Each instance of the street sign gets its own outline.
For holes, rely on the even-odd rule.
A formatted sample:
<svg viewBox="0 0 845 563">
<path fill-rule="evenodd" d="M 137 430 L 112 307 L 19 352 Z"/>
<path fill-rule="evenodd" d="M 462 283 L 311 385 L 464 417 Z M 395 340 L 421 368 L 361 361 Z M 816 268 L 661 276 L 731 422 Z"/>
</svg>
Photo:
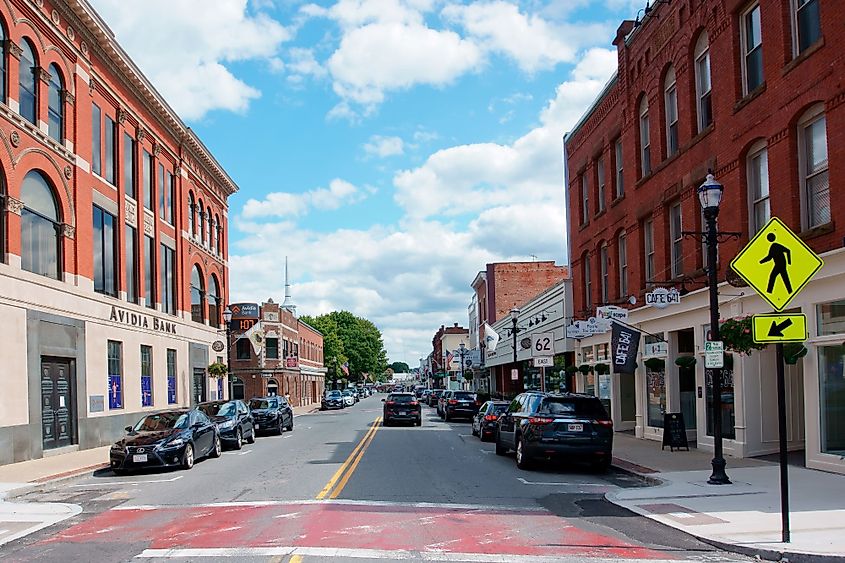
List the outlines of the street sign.
<svg viewBox="0 0 845 563">
<path fill-rule="evenodd" d="M 551 356 L 542 356 L 538 357 L 533 357 L 533 363 L 534 367 L 553 367 L 554 363 L 554 358 Z"/>
<path fill-rule="evenodd" d="M 765 314 L 763 315 L 753 315 L 752 320 L 752 336 L 755 343 L 783 342 L 804 342 L 807 338 L 806 316 L 802 314 Z"/>
<path fill-rule="evenodd" d="M 512 369 L 511 372 L 511 380 L 513 381 L 517 381 L 519 378 L 519 373 L 518 369 Z"/>
<path fill-rule="evenodd" d="M 722 341 L 705 341 L 705 369 L 720 369 L 724 367 L 724 346 Z"/>
<path fill-rule="evenodd" d="M 545 332 L 543 333 L 539 333 L 533 334 L 531 342 L 532 356 L 536 357 L 543 356 L 554 356 L 555 352 L 554 347 L 554 332 Z"/>
<path fill-rule="evenodd" d="M 803 288 L 823 265 L 823 260 L 783 223 L 776 217 L 772 217 L 731 262 L 731 267 L 764 299 L 777 311 L 782 311 Z"/>
</svg>

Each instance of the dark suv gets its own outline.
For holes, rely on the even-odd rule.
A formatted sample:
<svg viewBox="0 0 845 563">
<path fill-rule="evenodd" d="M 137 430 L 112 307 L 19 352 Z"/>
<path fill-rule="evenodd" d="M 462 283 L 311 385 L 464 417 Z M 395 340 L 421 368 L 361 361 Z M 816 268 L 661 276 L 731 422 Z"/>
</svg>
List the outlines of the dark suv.
<svg viewBox="0 0 845 563">
<path fill-rule="evenodd" d="M 455 390 L 449 391 L 441 398 L 442 408 L 442 418 L 447 422 L 459 417 L 472 419 L 477 413 L 479 408 L 474 392 Z"/>
<path fill-rule="evenodd" d="M 408 392 L 399 393 L 395 392 L 389 395 L 384 401 L 383 416 L 383 422 L 384 426 L 388 426 L 395 422 L 403 421 L 412 423 L 420 427 L 422 422 L 421 415 L 421 406 L 414 393 Z"/>
<path fill-rule="evenodd" d="M 221 440 L 239 450 L 240 450 L 244 441 L 251 444 L 255 442 L 255 431 L 252 413 L 243 401 L 239 400 L 229 401 L 211 401 L 197 404 L 197 408 L 206 414 L 217 426 Z"/>
<path fill-rule="evenodd" d="M 608 470 L 612 457 L 613 427 L 611 420 L 599 399 L 593 396 L 577 394 L 551 394 L 536 392 L 526 392 L 517 396 L 498 420 L 496 439 L 496 453 L 503 456 L 511 449 L 516 451 L 517 467 L 527 470 L 535 459 L 555 457 L 568 460 L 589 462 L 598 470 Z"/>
<path fill-rule="evenodd" d="M 281 434 L 286 430 L 290 431 L 293 430 L 293 413 L 292 409 L 283 397 L 273 396 L 272 397 L 256 398 L 251 399 L 249 404 L 254 420 L 255 430 L 263 432 L 277 432 Z"/>
</svg>

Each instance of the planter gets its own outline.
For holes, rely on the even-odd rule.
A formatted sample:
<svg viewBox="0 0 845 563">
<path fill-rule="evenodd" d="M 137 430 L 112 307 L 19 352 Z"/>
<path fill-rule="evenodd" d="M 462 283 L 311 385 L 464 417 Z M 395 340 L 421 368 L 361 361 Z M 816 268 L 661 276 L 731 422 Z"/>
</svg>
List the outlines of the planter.
<svg viewBox="0 0 845 563">
<path fill-rule="evenodd" d="M 598 375 L 606 375 L 610 373 L 610 368 L 608 364 L 602 363 L 597 363 L 595 366 L 595 373 Z"/>
<path fill-rule="evenodd" d="M 209 365 L 207 369 L 210 376 L 216 378 L 220 378 L 226 376 L 228 372 L 228 368 L 224 363 L 216 362 Z"/>
<path fill-rule="evenodd" d="M 592 372 L 593 371 L 593 367 L 591 365 L 587 364 L 582 364 L 582 365 L 578 367 L 578 370 L 581 374 L 586 375 Z"/>
<path fill-rule="evenodd" d="M 665 359 L 661 358 L 649 358 L 643 361 L 646 368 L 652 371 L 665 371 Z"/>
<path fill-rule="evenodd" d="M 799 359 L 807 355 L 808 349 L 801 343 L 788 343 L 784 345 L 784 362 L 788 365 L 796 365 Z"/>
<path fill-rule="evenodd" d="M 767 344 L 754 343 L 752 335 L 752 316 L 747 316 L 739 318 L 729 319 L 720 324 L 720 338 L 723 342 L 726 350 L 746 355 L 751 353 L 754 350 L 761 350 L 766 348 Z"/>
<path fill-rule="evenodd" d="M 696 365 L 697 361 L 696 357 L 690 356 L 680 356 L 675 359 L 675 365 L 684 368 L 692 368 Z"/>
</svg>

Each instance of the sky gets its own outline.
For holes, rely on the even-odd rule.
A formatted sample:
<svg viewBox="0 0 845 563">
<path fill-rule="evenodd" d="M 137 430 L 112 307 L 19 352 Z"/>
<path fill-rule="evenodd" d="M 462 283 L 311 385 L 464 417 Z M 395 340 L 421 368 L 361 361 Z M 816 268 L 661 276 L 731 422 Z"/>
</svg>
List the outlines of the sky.
<svg viewBox="0 0 845 563">
<path fill-rule="evenodd" d="M 616 52 L 611 43 L 621 20 L 633 18 L 646 0 L 455 1 L 449 0 L 344 0 L 315 3 L 296 0 L 89 0 L 139 67 L 179 115 L 195 131 L 241 189 L 229 199 L 230 301 L 283 300 L 285 255 L 289 257 L 293 298 L 300 314 L 317 315 L 341 308 L 372 320 L 382 331 L 390 360 L 416 366 L 430 351 L 433 334 L 442 324 L 467 326 L 472 279 L 488 262 L 546 260 L 567 264 L 562 139 L 588 108 L 616 68 Z"/>
</svg>

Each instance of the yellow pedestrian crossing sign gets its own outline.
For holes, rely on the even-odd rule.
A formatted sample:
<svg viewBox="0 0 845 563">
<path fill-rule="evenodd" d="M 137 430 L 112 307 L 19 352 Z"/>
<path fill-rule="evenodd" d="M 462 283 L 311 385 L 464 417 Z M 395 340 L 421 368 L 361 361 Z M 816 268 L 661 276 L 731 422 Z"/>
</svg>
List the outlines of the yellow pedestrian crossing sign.
<svg viewBox="0 0 845 563">
<path fill-rule="evenodd" d="M 777 311 L 782 311 L 803 288 L 823 265 L 823 260 L 796 235 L 779 218 L 773 217 L 750 241 L 733 260 L 730 265 L 747 283 Z"/>
<path fill-rule="evenodd" d="M 802 342 L 807 339 L 806 315 L 802 314 L 762 314 L 752 316 L 752 338 L 755 343 Z"/>
</svg>

